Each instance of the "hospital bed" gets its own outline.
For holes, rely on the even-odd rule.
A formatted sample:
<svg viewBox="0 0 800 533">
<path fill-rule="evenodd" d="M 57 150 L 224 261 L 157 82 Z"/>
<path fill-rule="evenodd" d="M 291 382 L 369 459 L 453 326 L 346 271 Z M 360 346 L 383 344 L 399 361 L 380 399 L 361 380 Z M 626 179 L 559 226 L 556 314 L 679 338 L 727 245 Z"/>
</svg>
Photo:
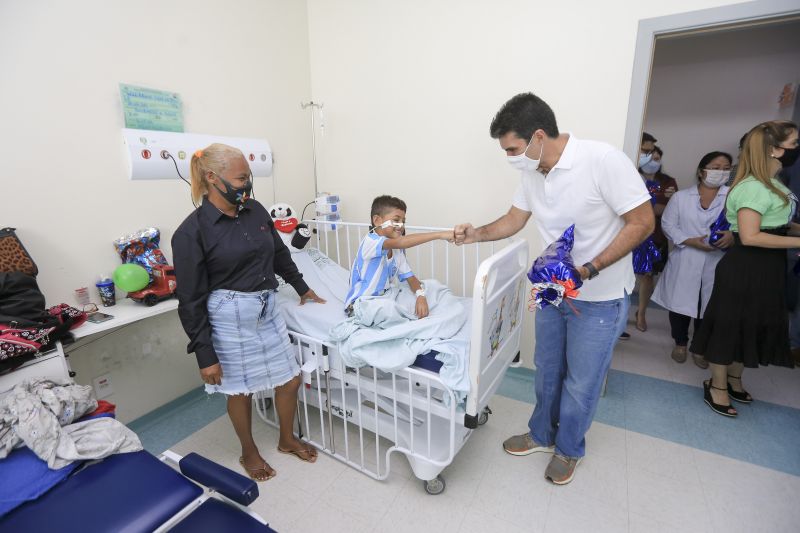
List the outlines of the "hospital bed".
<svg viewBox="0 0 800 533">
<path fill-rule="evenodd" d="M 396 372 L 386 372 L 374 367 L 348 368 L 326 332 L 345 317 L 343 311 L 349 273 L 359 243 L 370 229 L 366 224 L 316 221 L 305 221 L 316 233 L 306 250 L 292 255 L 310 287 L 329 304 L 297 306 L 290 287 L 279 288 L 279 299 L 302 372 L 304 384 L 299 395 L 297 435 L 332 457 L 377 480 L 389 477 L 391 454 L 405 455 L 413 472 L 429 494 L 439 494 L 446 488 L 442 473 L 478 426 L 486 423 L 491 412 L 488 403 L 499 386 L 509 365 L 519 358 L 520 333 L 525 296 L 528 249 L 526 240 L 512 239 L 496 243 L 479 243 L 457 247 L 441 240 L 405 251 L 409 262 L 418 279 L 439 279 L 461 298 L 470 318 L 469 351 L 462 356 L 468 359 L 469 390 L 463 402 L 440 378 L 435 354 L 421 354 L 413 365 Z M 277 426 L 277 415 L 272 408 L 273 390 L 254 395 L 256 411 L 266 423 Z M 408 232 L 438 230 L 442 228 L 406 227 Z"/>
</svg>

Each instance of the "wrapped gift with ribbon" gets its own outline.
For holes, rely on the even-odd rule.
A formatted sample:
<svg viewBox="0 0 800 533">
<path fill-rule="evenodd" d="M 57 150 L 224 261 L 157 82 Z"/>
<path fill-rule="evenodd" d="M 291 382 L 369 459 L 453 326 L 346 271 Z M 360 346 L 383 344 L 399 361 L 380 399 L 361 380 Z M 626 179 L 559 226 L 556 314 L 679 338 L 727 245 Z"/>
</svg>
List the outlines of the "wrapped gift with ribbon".
<svg viewBox="0 0 800 533">
<path fill-rule="evenodd" d="M 656 195 L 661 192 L 661 186 L 658 181 L 654 180 L 645 180 L 645 185 L 651 197 L 651 204 L 655 206 L 656 200 Z"/>
<path fill-rule="evenodd" d="M 654 269 L 654 264 L 661 260 L 661 254 L 655 244 L 651 235 L 632 251 L 634 271 L 637 274 L 645 274 L 652 273 Z M 661 186 L 657 180 L 645 180 L 645 185 L 651 197 L 651 204 L 655 206 L 657 199 L 657 194 L 661 192 Z"/>
<path fill-rule="evenodd" d="M 153 279 L 152 269 L 156 265 L 167 265 L 168 263 L 159 247 L 160 239 L 160 231 L 156 228 L 150 227 L 122 237 L 114 241 L 114 245 L 123 263 L 130 263 L 137 264 L 145 268 L 150 276 L 151 283 Z"/>
<path fill-rule="evenodd" d="M 527 276 L 533 285 L 531 293 L 530 309 L 536 308 L 540 309 L 547 305 L 558 306 L 566 298 L 576 298 L 582 285 L 580 274 L 574 264 L 571 254 L 574 242 L 574 224 L 565 230 L 561 237 L 547 247 L 543 252 L 534 262 Z"/>
<path fill-rule="evenodd" d="M 709 234 L 708 241 L 709 245 L 714 246 L 723 237 L 722 232 L 730 230 L 730 224 L 726 216 L 726 211 L 724 208 L 717 218 L 709 227 Z"/>
<path fill-rule="evenodd" d="M 654 265 L 661 260 L 661 253 L 650 236 L 632 251 L 634 271 L 637 274 L 645 274 L 652 273 L 654 269 Z"/>
</svg>

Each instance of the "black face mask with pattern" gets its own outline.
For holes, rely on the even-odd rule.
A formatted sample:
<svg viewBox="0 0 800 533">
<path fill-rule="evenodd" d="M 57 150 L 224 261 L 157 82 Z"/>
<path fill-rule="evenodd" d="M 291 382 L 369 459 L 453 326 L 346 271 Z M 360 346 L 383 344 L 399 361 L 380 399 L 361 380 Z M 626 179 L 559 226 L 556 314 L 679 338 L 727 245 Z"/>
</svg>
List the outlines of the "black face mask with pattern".
<svg viewBox="0 0 800 533">
<path fill-rule="evenodd" d="M 781 163 L 784 169 L 788 168 L 794 165 L 800 155 L 800 147 L 796 147 L 792 148 L 783 148 L 784 154 L 777 158 Z"/>
<path fill-rule="evenodd" d="M 243 188 L 239 189 L 234 188 L 229 182 L 220 176 L 216 175 L 225 187 L 225 191 L 222 190 L 214 184 L 214 186 L 223 198 L 232 205 L 237 206 L 242 204 L 249 198 L 250 198 L 253 186 L 252 180 L 250 180 L 245 184 Z"/>
</svg>

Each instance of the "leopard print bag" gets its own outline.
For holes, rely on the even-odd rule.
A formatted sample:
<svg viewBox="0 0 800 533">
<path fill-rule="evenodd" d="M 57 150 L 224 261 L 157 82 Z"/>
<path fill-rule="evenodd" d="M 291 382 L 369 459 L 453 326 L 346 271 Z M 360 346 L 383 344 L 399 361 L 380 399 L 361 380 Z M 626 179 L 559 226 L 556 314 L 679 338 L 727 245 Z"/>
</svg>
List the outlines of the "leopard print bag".
<svg viewBox="0 0 800 533">
<path fill-rule="evenodd" d="M 31 276 L 36 276 L 38 273 L 38 268 L 20 240 L 16 235 L 15 228 L 4 228 L 0 230 L 0 272 L 21 272 Z"/>
</svg>

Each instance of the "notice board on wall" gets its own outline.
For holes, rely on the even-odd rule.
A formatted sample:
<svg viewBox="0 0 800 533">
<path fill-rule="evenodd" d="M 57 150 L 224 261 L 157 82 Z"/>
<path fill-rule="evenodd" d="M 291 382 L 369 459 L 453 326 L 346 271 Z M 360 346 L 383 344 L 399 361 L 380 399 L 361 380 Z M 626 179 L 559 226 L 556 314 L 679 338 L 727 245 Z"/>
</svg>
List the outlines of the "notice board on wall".
<svg viewBox="0 0 800 533">
<path fill-rule="evenodd" d="M 182 103 L 180 96 L 176 93 L 124 84 L 120 83 L 120 92 L 126 128 L 160 131 L 177 132 L 184 132 L 183 124 Z"/>
</svg>

